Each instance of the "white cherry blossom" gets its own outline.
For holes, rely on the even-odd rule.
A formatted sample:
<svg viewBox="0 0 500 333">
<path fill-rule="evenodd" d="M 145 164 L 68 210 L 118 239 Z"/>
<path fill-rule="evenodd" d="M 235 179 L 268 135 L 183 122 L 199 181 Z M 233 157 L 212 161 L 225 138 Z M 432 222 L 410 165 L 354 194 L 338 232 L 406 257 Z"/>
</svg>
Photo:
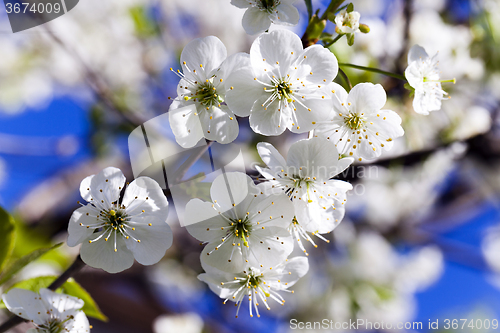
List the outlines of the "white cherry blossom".
<svg viewBox="0 0 500 333">
<path fill-rule="evenodd" d="M 314 45 L 304 49 L 299 37 L 292 32 L 284 30 L 277 30 L 259 36 L 251 46 L 250 55 L 251 66 L 245 66 L 231 73 L 227 79 L 226 86 L 226 102 L 237 116 L 249 116 L 250 125 L 255 132 L 264 135 L 279 135 L 289 128 L 292 132 L 301 133 L 309 131 L 316 127 L 316 122 L 327 117 L 331 108 L 328 92 L 325 87 L 336 77 L 338 70 L 338 63 L 336 58 L 330 51 L 319 45 Z"/>
<path fill-rule="evenodd" d="M 352 185 L 347 182 L 330 179 L 343 171 L 353 162 L 353 158 L 343 158 L 339 160 L 339 155 L 334 143 L 320 138 L 312 138 L 298 141 L 290 147 L 286 161 L 282 156 L 271 144 L 262 142 L 257 145 L 259 155 L 268 168 L 261 168 L 257 166 L 258 171 L 269 181 L 262 184 L 278 191 L 286 193 L 292 201 L 295 209 L 296 222 L 306 231 L 319 234 L 331 232 L 342 220 L 345 212 L 346 192 L 352 189 Z"/>
<path fill-rule="evenodd" d="M 195 39 L 186 45 L 181 54 L 180 60 L 183 71 L 177 70 L 176 72 L 181 78 L 177 88 L 177 96 L 169 107 L 169 117 L 170 125 L 177 141 L 182 147 L 187 148 L 193 147 L 199 140 L 203 138 L 225 144 L 232 142 L 238 136 L 239 130 L 238 123 L 234 115 L 224 102 L 225 90 L 225 78 L 233 69 L 235 65 L 239 66 L 248 62 L 247 55 L 239 53 L 227 58 L 227 52 L 225 46 L 216 36 Z"/>
<path fill-rule="evenodd" d="M 8 310 L 14 314 L 33 323 L 36 328 L 30 329 L 26 333 L 57 333 L 61 332 L 76 333 L 85 333 L 90 332 L 90 326 L 87 317 L 81 310 L 85 303 L 80 299 L 63 294 L 57 293 L 48 289 L 41 289 L 39 294 L 28 290 L 15 288 L 3 295 L 2 298 Z"/>
<path fill-rule="evenodd" d="M 207 244 L 201 254 L 201 260 L 211 266 L 227 272 L 241 272 L 250 265 L 257 267 L 264 266 L 271 267 L 284 261 L 293 250 L 293 240 L 286 229 L 293 216 L 293 205 L 285 194 L 266 194 L 262 186 L 256 186 L 250 177 L 243 173 L 233 172 L 222 174 L 215 179 L 211 187 L 211 197 L 214 202 L 207 202 L 197 199 L 192 199 L 186 206 L 186 213 L 187 231 L 194 237 Z"/>
<path fill-rule="evenodd" d="M 383 150 L 390 150 L 393 144 L 393 140 L 403 135 L 404 131 L 401 125 L 401 118 L 396 112 L 388 110 L 382 110 L 387 100 L 385 91 L 380 84 L 375 85 L 371 83 L 361 83 L 353 87 L 349 94 L 339 84 L 331 83 L 330 87 L 332 95 L 333 111 L 327 121 L 322 121 L 314 132 L 315 136 L 324 138 L 336 144 L 340 154 L 352 156 L 360 161 L 365 158 L 369 160 L 379 157 Z"/>
<path fill-rule="evenodd" d="M 272 299 L 284 306 L 285 301 L 279 292 L 294 292 L 288 289 L 307 273 L 309 266 L 307 258 L 303 257 L 296 257 L 287 260 L 271 269 L 267 267 L 255 267 L 249 266 L 237 274 L 224 272 L 209 266 L 201 263 L 206 272 L 197 276 L 200 280 L 208 284 L 211 290 L 224 300 L 224 305 L 229 300 L 236 303 L 237 307 L 236 314 L 237 319 L 242 302 L 243 303 L 248 299 L 250 317 L 253 317 L 253 310 L 255 310 L 256 315 L 260 317 L 258 306 L 261 301 L 268 310 L 271 310 L 268 300 Z"/>
<path fill-rule="evenodd" d="M 413 104 L 414 111 L 420 114 L 428 115 L 430 111 L 436 111 L 441 109 L 441 101 L 450 97 L 443 97 L 449 95 L 442 89 L 441 82 L 451 82 L 455 83 L 455 79 L 451 80 L 440 80 L 440 76 L 438 66 L 437 54 L 430 58 L 425 49 L 418 45 L 414 45 L 410 50 L 408 56 L 408 66 L 405 72 L 405 77 L 407 78 L 409 85 L 415 89 Z"/>
<path fill-rule="evenodd" d="M 297 0 L 231 0 L 231 4 L 239 8 L 247 8 L 244 14 L 242 22 L 243 27 L 248 34 L 252 35 L 264 32 L 270 28 L 271 23 L 282 25 L 292 26 L 297 24 L 299 20 L 299 12 L 292 4 Z"/>
<path fill-rule="evenodd" d="M 82 243 L 80 255 L 83 261 L 90 266 L 103 269 L 108 272 L 113 273 L 119 272 L 131 267 L 135 259 L 143 265 L 151 265 L 157 263 L 163 256 L 172 243 L 172 232 L 166 221 L 168 210 L 168 202 L 159 185 L 149 177 L 139 177 L 127 186 L 123 197 L 120 202 L 120 193 L 125 185 L 125 177 L 118 168 L 108 167 L 96 175 L 89 176 L 83 180 L 80 186 L 81 197 L 88 202 L 72 214 L 68 228 L 68 246 L 75 246 Z"/>
<path fill-rule="evenodd" d="M 346 10 L 342 10 L 336 15 L 335 20 L 336 28 L 336 32 L 340 34 L 353 34 L 359 30 L 360 21 L 360 13 L 356 11 L 347 12 Z"/>
</svg>

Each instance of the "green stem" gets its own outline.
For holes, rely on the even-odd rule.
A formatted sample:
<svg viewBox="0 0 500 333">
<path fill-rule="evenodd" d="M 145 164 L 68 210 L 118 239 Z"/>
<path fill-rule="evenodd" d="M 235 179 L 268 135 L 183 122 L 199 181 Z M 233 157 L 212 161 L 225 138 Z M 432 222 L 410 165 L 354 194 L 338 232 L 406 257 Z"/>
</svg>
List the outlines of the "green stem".
<svg viewBox="0 0 500 333">
<path fill-rule="evenodd" d="M 381 70 L 377 68 L 368 67 L 362 66 L 346 63 L 339 63 L 339 66 L 347 67 L 351 67 L 356 69 L 368 71 L 377 73 L 389 76 L 398 79 L 405 81 L 407 81 L 405 77 L 405 76 L 398 74 Z"/>
<path fill-rule="evenodd" d="M 351 90 L 352 89 L 352 85 L 348 77 L 345 72 L 341 69 L 339 69 L 339 74 L 340 74 L 347 85 L 348 86 L 348 90 Z"/>
<path fill-rule="evenodd" d="M 343 35 L 340 34 L 336 36 L 331 42 L 324 44 L 324 47 L 327 48 L 332 45 L 340 39 Z"/>
</svg>

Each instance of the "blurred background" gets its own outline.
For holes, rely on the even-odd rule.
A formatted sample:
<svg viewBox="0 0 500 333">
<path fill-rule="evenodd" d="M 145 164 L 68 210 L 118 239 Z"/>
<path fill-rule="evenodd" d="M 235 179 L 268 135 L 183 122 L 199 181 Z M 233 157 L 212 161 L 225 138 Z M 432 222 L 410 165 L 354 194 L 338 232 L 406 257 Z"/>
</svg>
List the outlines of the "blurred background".
<svg viewBox="0 0 500 333">
<path fill-rule="evenodd" d="M 402 74 L 407 66 L 407 52 L 414 43 L 423 46 L 431 56 L 438 52 L 442 79 L 457 78 L 457 85 L 443 85 L 452 98 L 443 102 L 442 110 L 423 116 L 413 112 L 412 100 L 400 81 L 377 74 L 346 68 L 350 81 L 382 83 L 389 96 L 386 108 L 396 111 L 403 119 L 405 134 L 381 160 L 351 166 L 340 178 L 355 185 L 348 198 L 346 219 L 328 236 L 329 244 L 315 238 L 318 249 L 307 244 L 311 270 L 295 287 L 295 295 L 286 295 L 286 306 L 274 307 L 260 318 L 250 318 L 246 314 L 234 319 L 234 306 L 226 305 L 195 277 L 201 272 L 199 243 L 180 226 L 172 206 L 168 221 L 174 232 L 174 243 L 161 262 L 148 268 L 137 264 L 127 271 L 113 275 L 88 267 L 75 278 L 93 297 L 109 321 L 90 320 L 95 333 L 240 332 L 289 332 L 289 318 L 306 321 L 363 319 L 385 323 L 422 322 L 426 332 L 429 320 L 460 319 L 500 319 L 500 0 L 353 0 L 354 10 L 361 12 L 361 22 L 370 26 L 370 34 L 358 34 L 352 48 L 343 37 L 331 47 L 339 61 L 378 68 Z M 0 11 L 0 205 L 16 217 L 17 238 L 14 254 L 17 258 L 36 249 L 66 240 L 69 217 L 81 199 L 78 192 L 80 180 L 109 166 L 121 167 L 129 180 L 133 179 L 127 137 L 137 126 L 168 111 L 171 97 L 175 97 L 178 78 L 168 68 L 178 68 L 181 49 L 192 39 L 215 34 L 225 43 L 229 53 L 248 52 L 254 37 L 246 35 L 240 22 L 244 11 L 222 0 L 82 0 L 71 12 L 42 26 L 12 34 L 5 11 Z M 306 136 L 287 133 L 279 137 L 260 137 L 250 130 L 247 118 L 242 118 L 237 142 L 243 147 L 249 174 L 257 176 L 251 162 L 261 163 L 254 146 L 261 141 L 269 141 L 284 154 L 292 143 Z M 78 248 L 63 246 L 22 269 L 15 280 L 61 273 L 78 254 Z M 296 0 L 302 18 L 298 26 L 289 28 L 301 36 L 308 22 L 304 1 Z M 460 328 L 455 332 L 488 332 L 494 329 Z M 329 1 L 313 1 L 314 9 L 324 9 Z M 325 31 L 333 33 L 336 25 L 329 22 Z M 28 326 L 20 326 L 10 332 L 25 332 Z M 0 310 L 0 322 L 9 314 Z"/>
</svg>

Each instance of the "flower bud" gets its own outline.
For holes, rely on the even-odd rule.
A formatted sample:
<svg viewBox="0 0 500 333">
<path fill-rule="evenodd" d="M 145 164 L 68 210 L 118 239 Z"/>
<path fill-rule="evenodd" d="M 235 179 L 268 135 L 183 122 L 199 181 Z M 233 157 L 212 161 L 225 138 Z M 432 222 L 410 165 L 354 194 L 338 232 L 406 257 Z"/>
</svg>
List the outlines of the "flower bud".
<svg viewBox="0 0 500 333">
<path fill-rule="evenodd" d="M 370 29 L 368 25 L 364 24 L 361 24 L 359 25 L 359 29 L 362 33 L 366 33 L 365 34 L 370 32 Z"/>
</svg>

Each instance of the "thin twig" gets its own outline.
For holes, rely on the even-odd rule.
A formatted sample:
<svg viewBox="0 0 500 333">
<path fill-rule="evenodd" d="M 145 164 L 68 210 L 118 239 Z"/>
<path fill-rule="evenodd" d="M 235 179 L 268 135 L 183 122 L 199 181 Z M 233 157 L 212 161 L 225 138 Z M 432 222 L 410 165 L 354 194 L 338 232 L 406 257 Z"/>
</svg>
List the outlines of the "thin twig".
<svg viewBox="0 0 500 333">
<path fill-rule="evenodd" d="M 353 64 L 347 63 L 339 63 L 339 66 L 350 67 L 361 70 L 373 72 L 385 75 L 402 80 L 407 81 L 405 76 L 399 74 L 386 71 L 377 68 L 361 66 Z"/>
</svg>

